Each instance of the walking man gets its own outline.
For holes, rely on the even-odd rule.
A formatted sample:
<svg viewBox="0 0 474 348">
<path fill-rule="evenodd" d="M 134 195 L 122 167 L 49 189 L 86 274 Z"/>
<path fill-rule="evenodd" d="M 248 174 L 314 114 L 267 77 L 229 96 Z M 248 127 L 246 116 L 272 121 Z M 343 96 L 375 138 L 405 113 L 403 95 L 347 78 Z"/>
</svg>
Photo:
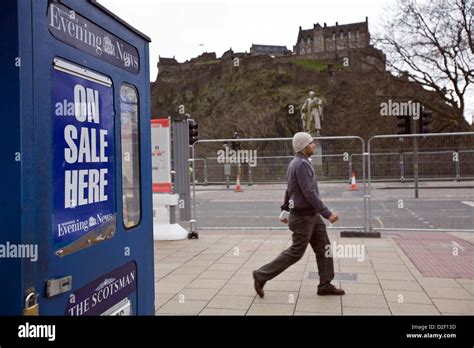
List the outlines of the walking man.
<svg viewBox="0 0 474 348">
<path fill-rule="evenodd" d="M 344 290 L 336 288 L 331 282 L 334 277 L 334 269 L 333 258 L 326 253 L 326 246 L 330 244 L 325 225 L 320 216 L 334 223 L 339 219 L 338 215 L 330 211 L 321 200 L 313 168 L 309 159 L 315 152 L 316 146 L 311 135 L 304 132 L 299 132 L 294 135 L 292 143 L 296 155 L 288 166 L 288 184 L 282 209 L 290 212 L 289 218 L 280 217 L 281 222 L 289 224 L 289 229 L 293 232 L 292 239 L 292 245 L 271 262 L 261 267 L 253 272 L 255 290 L 260 297 L 265 297 L 263 288 L 266 282 L 272 279 L 302 258 L 306 250 L 309 243 L 315 253 L 319 275 L 318 295 L 345 295 Z"/>
</svg>

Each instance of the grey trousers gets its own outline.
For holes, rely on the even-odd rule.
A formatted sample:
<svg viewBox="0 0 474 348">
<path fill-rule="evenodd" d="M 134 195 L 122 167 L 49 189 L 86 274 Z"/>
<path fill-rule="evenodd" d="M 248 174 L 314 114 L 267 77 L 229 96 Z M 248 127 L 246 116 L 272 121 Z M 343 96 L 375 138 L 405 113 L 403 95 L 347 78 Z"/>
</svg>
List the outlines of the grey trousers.
<svg viewBox="0 0 474 348">
<path fill-rule="evenodd" d="M 327 234 L 326 227 L 319 214 L 308 216 L 298 216 L 290 214 L 288 225 L 290 230 L 293 232 L 292 237 L 292 245 L 271 262 L 261 267 L 255 271 L 255 276 L 258 281 L 264 282 L 272 279 L 289 267 L 301 259 L 305 252 L 309 243 L 316 255 L 316 259 L 320 281 L 318 287 L 321 290 L 327 287 L 334 278 L 334 266 L 332 257 L 326 257 L 326 245 L 331 245 Z"/>
</svg>

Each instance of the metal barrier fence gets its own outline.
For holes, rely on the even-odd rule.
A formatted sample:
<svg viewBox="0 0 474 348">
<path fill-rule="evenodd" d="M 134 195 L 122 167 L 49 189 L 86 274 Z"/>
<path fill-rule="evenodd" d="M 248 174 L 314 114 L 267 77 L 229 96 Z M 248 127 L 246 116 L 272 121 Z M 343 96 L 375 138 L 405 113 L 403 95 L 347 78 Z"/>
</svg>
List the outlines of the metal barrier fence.
<svg viewBox="0 0 474 348">
<path fill-rule="evenodd" d="M 437 168 L 434 172 L 425 167 L 420 168 L 421 172 L 420 180 L 470 180 L 474 179 L 474 150 L 454 150 L 452 151 L 419 151 L 418 155 L 421 163 L 433 162 L 433 158 L 446 157 L 444 163 L 449 164 L 441 169 Z M 399 181 L 412 180 L 414 156 L 413 151 L 404 151 L 399 152 L 371 153 L 372 173 L 372 180 L 393 181 Z M 349 155 L 341 154 L 323 155 L 314 157 L 321 157 L 326 169 L 323 171 L 327 174 L 317 179 L 320 181 L 351 180 L 353 171 L 362 168 L 362 160 L 363 154 L 354 153 Z M 245 164 L 242 168 L 242 182 L 249 185 L 256 183 L 286 183 L 286 169 L 293 156 L 270 156 L 268 157 L 259 157 L 258 161 L 265 162 L 267 167 L 275 167 L 275 172 L 267 176 L 260 176 L 256 178 L 251 166 Z M 225 184 L 224 166 L 218 162 L 218 157 L 195 158 L 196 179 L 198 184 Z M 235 178 L 238 167 L 236 164 L 231 164 L 231 177 Z M 398 162 L 398 166 L 388 166 L 384 164 Z M 340 162 L 340 167 L 335 167 L 336 162 Z M 451 160 L 457 155 L 458 161 Z M 328 166 L 334 169 L 328 170 Z"/>
<path fill-rule="evenodd" d="M 375 136 L 368 141 L 366 153 L 364 141 L 358 137 L 316 137 L 318 152 L 311 158 L 317 176 L 323 201 L 342 216 L 342 222 L 333 227 L 340 229 L 362 229 L 366 231 L 400 230 L 461 231 L 474 231 L 474 133 L 448 133 Z M 246 192 L 237 195 L 224 188 L 213 190 L 213 185 L 199 192 L 199 205 L 196 207 L 196 184 L 226 184 L 226 173 L 234 187 L 239 167 L 232 159 L 229 147 L 226 151 L 224 144 L 231 144 L 236 139 L 199 140 L 192 148 L 193 180 L 193 214 L 200 228 L 231 229 L 283 229 L 274 215 L 279 212 L 285 188 L 287 167 L 294 155 L 291 138 L 274 138 L 270 139 L 239 139 L 243 160 L 240 166 L 240 181 Z M 359 191 L 353 192 L 347 182 L 355 172 L 359 185 Z M 415 189 L 419 195 L 415 199 Z"/>
<path fill-rule="evenodd" d="M 474 132 L 468 133 L 445 133 L 402 135 L 382 135 L 371 138 L 367 144 L 368 160 L 369 230 L 401 230 L 474 231 Z M 397 177 L 400 183 L 387 185 L 388 180 Z"/>
<path fill-rule="evenodd" d="M 273 139 L 240 139 L 241 151 L 257 151 L 257 165 L 253 167 L 247 163 L 241 164 L 241 182 L 250 185 L 257 183 L 286 183 L 286 175 L 287 167 L 294 155 L 291 143 L 291 138 L 275 138 Z M 353 171 L 362 176 L 362 156 L 361 145 L 363 141 L 358 137 L 321 137 L 317 139 L 321 146 L 317 151 L 322 150 L 313 156 L 316 172 L 319 181 L 336 180 L 350 180 Z M 199 184 L 226 184 L 225 171 L 225 166 L 222 160 L 222 156 L 218 156 L 218 151 L 226 151 L 223 145 L 236 139 L 217 139 L 215 140 L 200 140 L 195 145 L 195 150 L 194 164 L 195 178 Z M 236 178 L 238 167 L 237 163 L 230 163 L 231 177 Z"/>
<path fill-rule="evenodd" d="M 458 157 L 458 161 L 445 161 L 448 165 L 441 170 L 429 171 L 426 167 L 422 168 L 420 180 L 430 180 L 434 179 L 439 180 L 470 180 L 474 179 L 474 150 L 458 150 L 457 152 L 451 151 L 420 151 L 417 153 L 421 163 L 426 163 L 432 160 L 434 156 L 436 158 L 445 156 L 452 159 L 456 153 Z M 413 175 L 414 151 L 399 151 L 401 152 L 370 153 L 372 166 L 371 177 L 372 181 L 398 181 L 403 182 L 407 180 L 413 180 Z M 386 163 L 398 163 L 398 166 L 393 166 L 387 167 Z M 353 157 L 360 155 L 354 154 Z"/>
<path fill-rule="evenodd" d="M 272 227 L 278 228 L 279 221 L 273 216 L 252 214 L 260 209 L 258 205 L 252 203 L 259 199 L 262 205 L 268 204 L 275 212 L 279 212 L 285 189 L 282 185 L 273 196 L 267 192 L 262 197 L 262 191 L 250 193 L 248 188 L 244 196 L 247 201 L 244 210 L 241 206 L 236 209 L 242 211 L 241 217 L 235 218 L 239 213 L 229 200 L 237 197 L 228 197 L 222 192 L 218 193 L 214 192 L 214 197 L 225 196 L 218 199 L 209 198 L 207 202 L 202 204 L 196 209 L 195 199 L 196 195 L 195 190 L 196 183 L 203 184 L 226 184 L 226 174 L 230 174 L 231 181 L 234 185 L 240 167 L 240 181 L 243 185 L 264 184 L 268 188 L 270 184 L 286 184 L 287 167 L 294 155 L 292 147 L 292 138 L 262 138 L 258 139 L 239 139 L 240 145 L 240 166 L 236 163 L 238 152 L 231 152 L 233 148 L 225 146 L 237 140 L 233 139 L 199 140 L 192 148 L 193 180 L 193 204 L 194 218 L 202 228 L 202 217 L 204 217 L 206 228 L 213 227 L 233 227 L 231 221 L 235 220 L 234 225 L 239 224 L 239 228 L 262 228 L 266 227 L 264 221 Z M 311 158 L 320 186 L 320 190 L 327 190 L 325 197 L 326 204 L 340 204 L 344 199 L 348 186 L 347 182 L 353 171 L 365 184 L 365 167 L 362 160 L 365 144 L 361 137 L 351 136 L 342 137 L 319 137 L 315 139 L 317 145 L 316 152 Z M 350 197 L 353 202 L 357 216 L 347 228 L 366 229 L 367 204 L 364 200 L 366 186 L 364 184 L 359 192 Z M 208 216 L 209 211 L 227 211 L 233 213 L 228 216 L 223 213 L 219 215 L 221 223 L 227 226 L 211 226 L 212 216 Z M 323 185 L 336 180 L 345 183 L 337 186 Z M 356 159 L 352 159 L 354 155 L 360 155 Z"/>
<path fill-rule="evenodd" d="M 262 175 L 262 170 L 260 173 L 253 170 L 252 166 L 245 164 L 241 167 L 242 177 L 242 181 L 250 186 L 256 183 L 286 183 L 286 170 L 289 163 L 294 156 L 276 156 L 258 157 L 258 161 L 268 168 L 273 168 L 274 171 L 268 170 L 263 170 L 264 173 L 270 175 Z M 321 181 L 334 180 L 351 180 L 353 170 L 362 168 L 362 159 L 359 161 L 353 159 L 357 154 L 350 155 L 338 154 L 328 155 L 314 156 L 314 158 L 321 158 L 323 164 Z M 206 185 L 213 184 L 225 184 L 226 180 L 224 166 L 218 162 L 218 157 L 208 157 L 206 158 L 198 158 L 194 159 L 196 172 L 196 177 L 197 183 Z M 231 177 L 235 178 L 238 168 L 238 164 L 231 164 Z M 335 166 L 339 162 L 341 166 Z"/>
</svg>

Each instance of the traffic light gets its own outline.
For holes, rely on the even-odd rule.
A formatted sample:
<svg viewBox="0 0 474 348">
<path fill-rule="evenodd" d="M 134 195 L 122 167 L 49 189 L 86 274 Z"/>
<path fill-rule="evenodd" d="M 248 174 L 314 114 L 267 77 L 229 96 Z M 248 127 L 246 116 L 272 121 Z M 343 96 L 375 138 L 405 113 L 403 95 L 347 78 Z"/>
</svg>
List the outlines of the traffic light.
<svg viewBox="0 0 474 348">
<path fill-rule="evenodd" d="M 427 109 L 423 107 L 421 111 L 421 114 L 419 120 L 419 132 L 422 133 L 431 133 L 432 129 L 431 125 L 433 121 L 432 111 Z"/>
<path fill-rule="evenodd" d="M 236 141 L 233 141 L 231 144 L 231 148 L 236 151 L 240 150 L 240 142 Z M 236 132 L 234 132 L 233 139 L 240 139 L 240 137 L 238 133 Z"/>
<path fill-rule="evenodd" d="M 198 142 L 198 124 L 195 120 L 191 119 L 188 119 L 189 135 L 189 145 L 193 145 L 197 140 Z"/>
<path fill-rule="evenodd" d="M 397 116 L 397 134 L 411 134 L 411 117 L 407 115 L 399 115 L 401 116 Z"/>
</svg>

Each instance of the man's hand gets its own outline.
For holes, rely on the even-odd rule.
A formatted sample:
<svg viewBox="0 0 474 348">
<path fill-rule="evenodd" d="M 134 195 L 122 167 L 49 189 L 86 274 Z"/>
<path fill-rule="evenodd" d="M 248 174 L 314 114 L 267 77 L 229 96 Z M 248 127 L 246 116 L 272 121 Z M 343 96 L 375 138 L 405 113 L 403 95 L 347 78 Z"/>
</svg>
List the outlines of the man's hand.
<svg viewBox="0 0 474 348">
<path fill-rule="evenodd" d="M 339 220 L 339 216 L 335 213 L 332 213 L 330 217 L 329 216 L 329 221 L 333 224 L 337 221 Z"/>
<path fill-rule="evenodd" d="M 283 223 L 287 224 L 288 222 L 288 217 L 289 215 L 288 211 L 282 210 L 282 211 L 279 217 L 279 220 Z"/>
</svg>

